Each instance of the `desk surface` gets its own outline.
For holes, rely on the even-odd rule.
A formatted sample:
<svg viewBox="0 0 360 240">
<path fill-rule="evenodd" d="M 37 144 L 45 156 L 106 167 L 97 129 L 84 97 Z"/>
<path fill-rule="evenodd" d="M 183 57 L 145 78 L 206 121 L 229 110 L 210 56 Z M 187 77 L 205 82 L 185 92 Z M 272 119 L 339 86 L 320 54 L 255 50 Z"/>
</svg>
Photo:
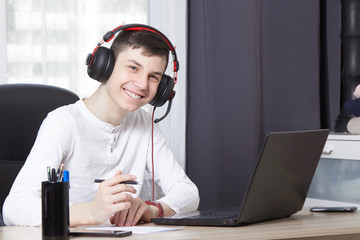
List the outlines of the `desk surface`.
<svg viewBox="0 0 360 240">
<path fill-rule="evenodd" d="M 254 239 L 258 240 L 265 239 L 296 239 L 298 238 L 311 240 L 312 239 L 326 239 L 330 240 L 341 239 L 360 239 L 360 212 L 350 213 L 311 213 L 307 207 L 289 218 L 237 227 L 203 227 L 187 226 L 181 230 L 169 232 L 155 233 L 143 235 L 134 234 L 123 239 L 173 239 L 171 240 L 180 239 Z M 22 239 L 33 240 L 37 240 L 41 239 L 41 227 L 20 227 L 11 226 L 7 227 L 0 227 L 0 239 L 5 240 Z M 92 239 L 101 239 L 99 238 L 77 237 L 71 237 L 71 239 L 81 239 L 85 240 Z M 152 224 L 145 224 L 148 225 L 152 226 Z M 110 239 L 108 238 L 100 238 L 103 239 Z"/>
</svg>

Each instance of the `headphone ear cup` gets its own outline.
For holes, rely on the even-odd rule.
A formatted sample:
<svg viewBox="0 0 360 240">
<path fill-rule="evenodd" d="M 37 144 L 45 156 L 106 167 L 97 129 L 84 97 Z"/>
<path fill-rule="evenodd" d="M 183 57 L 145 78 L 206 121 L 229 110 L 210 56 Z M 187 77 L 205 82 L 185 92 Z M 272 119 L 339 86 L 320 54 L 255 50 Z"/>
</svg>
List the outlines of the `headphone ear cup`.
<svg viewBox="0 0 360 240">
<path fill-rule="evenodd" d="M 105 47 L 99 47 L 95 52 L 93 58 L 92 63 L 88 65 L 88 67 L 87 72 L 90 77 L 100 82 L 104 82 L 108 80 L 112 73 L 114 66 L 115 62 L 115 58 L 114 54 L 112 50 Z"/>
<path fill-rule="evenodd" d="M 160 82 L 156 93 L 154 97 L 149 103 L 150 104 L 155 107 L 160 107 L 164 105 L 170 98 L 172 94 L 175 83 L 173 79 L 170 76 L 163 74 L 162 78 Z"/>
</svg>

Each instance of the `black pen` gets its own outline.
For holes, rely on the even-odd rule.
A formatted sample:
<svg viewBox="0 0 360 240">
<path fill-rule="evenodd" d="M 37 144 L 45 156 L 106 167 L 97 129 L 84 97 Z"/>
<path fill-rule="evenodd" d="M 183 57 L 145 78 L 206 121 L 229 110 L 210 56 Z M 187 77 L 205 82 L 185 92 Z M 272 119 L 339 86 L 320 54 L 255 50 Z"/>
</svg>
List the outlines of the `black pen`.
<svg viewBox="0 0 360 240">
<path fill-rule="evenodd" d="M 122 184 L 135 185 L 142 185 L 143 183 L 139 181 L 130 181 L 132 180 L 128 181 L 121 182 L 118 184 Z M 95 179 L 94 182 L 96 183 L 100 183 L 106 180 L 102 179 Z"/>
<path fill-rule="evenodd" d="M 57 181 L 57 177 L 55 168 L 52 168 L 52 171 L 51 182 L 56 182 Z"/>
</svg>

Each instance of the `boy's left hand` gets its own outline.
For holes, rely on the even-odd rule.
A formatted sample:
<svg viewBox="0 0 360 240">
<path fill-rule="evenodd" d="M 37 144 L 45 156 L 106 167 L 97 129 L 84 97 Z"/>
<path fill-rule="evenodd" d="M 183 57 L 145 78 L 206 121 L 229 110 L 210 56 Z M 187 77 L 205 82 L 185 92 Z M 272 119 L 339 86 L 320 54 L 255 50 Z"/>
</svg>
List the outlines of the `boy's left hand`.
<svg viewBox="0 0 360 240">
<path fill-rule="evenodd" d="M 150 219 L 155 216 L 154 210 L 140 198 L 134 198 L 132 202 L 130 208 L 119 212 L 115 213 L 113 217 L 110 218 L 110 222 L 118 226 L 133 226 L 135 225 L 141 220 L 145 222 L 150 222 Z"/>
</svg>

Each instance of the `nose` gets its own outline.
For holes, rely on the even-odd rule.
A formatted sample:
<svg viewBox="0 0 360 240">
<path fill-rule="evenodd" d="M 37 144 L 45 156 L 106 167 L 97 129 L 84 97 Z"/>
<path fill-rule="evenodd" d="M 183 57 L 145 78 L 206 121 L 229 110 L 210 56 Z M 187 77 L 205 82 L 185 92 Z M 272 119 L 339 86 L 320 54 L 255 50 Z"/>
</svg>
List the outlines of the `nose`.
<svg viewBox="0 0 360 240">
<path fill-rule="evenodd" d="M 148 85 L 148 82 L 147 75 L 143 74 L 138 74 L 138 75 L 135 80 L 135 86 L 139 88 L 140 89 L 147 89 Z"/>
</svg>

